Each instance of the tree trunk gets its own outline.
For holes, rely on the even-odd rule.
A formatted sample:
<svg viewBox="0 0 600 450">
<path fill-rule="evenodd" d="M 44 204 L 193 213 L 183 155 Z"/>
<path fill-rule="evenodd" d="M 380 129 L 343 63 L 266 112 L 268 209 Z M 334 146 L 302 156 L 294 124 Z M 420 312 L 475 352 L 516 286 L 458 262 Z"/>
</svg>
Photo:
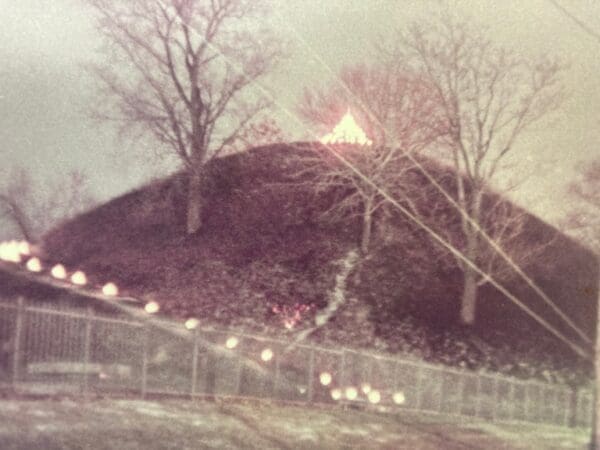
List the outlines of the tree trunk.
<svg viewBox="0 0 600 450">
<path fill-rule="evenodd" d="M 478 276 L 477 272 L 467 264 L 463 262 L 462 266 L 463 270 L 463 288 L 461 300 L 460 322 L 464 325 L 472 325 L 475 321 L 478 284 Z M 465 228 L 466 245 L 464 253 L 467 259 L 476 264 L 479 251 L 478 231 L 468 224 Z M 479 214 L 473 214 L 473 217 L 477 220 Z"/>
<path fill-rule="evenodd" d="M 203 223 L 203 194 L 202 190 L 203 176 L 201 170 L 191 170 L 189 173 L 188 185 L 187 208 L 187 217 L 186 226 L 188 235 L 196 233 L 201 227 Z"/>
<path fill-rule="evenodd" d="M 477 296 L 477 274 L 471 269 L 467 267 L 464 272 L 464 282 L 461 303 L 460 320 L 463 325 L 472 325 L 475 320 Z"/>
<path fill-rule="evenodd" d="M 363 214 L 363 219 L 361 241 L 361 251 L 363 255 L 367 254 L 369 249 L 372 231 L 372 214 L 369 207 Z"/>
</svg>

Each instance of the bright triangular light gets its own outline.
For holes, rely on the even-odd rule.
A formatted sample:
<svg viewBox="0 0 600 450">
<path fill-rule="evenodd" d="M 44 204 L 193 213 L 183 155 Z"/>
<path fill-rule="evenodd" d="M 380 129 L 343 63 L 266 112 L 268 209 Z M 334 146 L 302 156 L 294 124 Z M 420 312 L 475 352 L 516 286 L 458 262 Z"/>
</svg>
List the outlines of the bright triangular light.
<svg viewBox="0 0 600 450">
<path fill-rule="evenodd" d="M 357 123 L 350 111 L 347 111 L 338 124 L 334 128 L 332 132 L 327 134 L 320 139 L 320 142 L 324 144 L 352 144 L 365 145 L 367 146 L 372 145 L 372 141 L 367 136 L 361 127 Z"/>
</svg>

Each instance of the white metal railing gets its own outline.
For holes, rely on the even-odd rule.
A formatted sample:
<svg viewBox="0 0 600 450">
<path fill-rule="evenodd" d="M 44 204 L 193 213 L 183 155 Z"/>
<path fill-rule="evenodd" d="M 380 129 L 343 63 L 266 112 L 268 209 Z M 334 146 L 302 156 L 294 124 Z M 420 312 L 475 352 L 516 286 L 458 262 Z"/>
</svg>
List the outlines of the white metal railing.
<svg viewBox="0 0 600 450">
<path fill-rule="evenodd" d="M 54 306 L 29 303 L 21 298 L 16 301 L 0 301 L 0 382 L 19 390 L 32 386 L 67 386 L 84 395 L 94 392 L 119 394 L 126 393 L 144 396 L 154 393 L 196 396 L 233 396 L 269 398 L 292 402 L 359 403 L 402 409 L 503 420 L 537 422 L 565 425 L 590 426 L 592 414 L 592 394 L 585 390 L 574 391 L 568 386 L 521 380 L 497 374 L 468 371 L 394 356 L 350 349 L 332 348 L 304 343 L 290 347 L 290 341 L 236 331 L 203 327 L 181 334 L 182 324 L 159 318 L 160 324 L 115 315 L 99 314 L 90 307 L 61 309 Z M 169 327 L 178 330 L 170 334 Z"/>
</svg>

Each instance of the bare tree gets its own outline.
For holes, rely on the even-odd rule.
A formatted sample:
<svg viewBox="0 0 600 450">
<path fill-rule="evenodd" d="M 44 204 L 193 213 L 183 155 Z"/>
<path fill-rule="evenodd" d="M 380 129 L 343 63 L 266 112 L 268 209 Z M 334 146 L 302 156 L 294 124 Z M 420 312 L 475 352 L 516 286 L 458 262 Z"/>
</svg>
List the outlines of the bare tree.
<svg viewBox="0 0 600 450">
<path fill-rule="evenodd" d="M 467 24 L 445 17 L 437 22 L 426 26 L 415 25 L 405 32 L 399 32 L 399 45 L 391 56 L 394 60 L 406 61 L 423 74 L 436 92 L 449 127 L 446 142 L 447 156 L 455 171 L 456 201 L 460 207 L 472 220 L 461 215 L 462 250 L 467 258 L 479 265 L 485 265 L 484 239 L 479 230 L 486 223 L 491 223 L 494 212 L 484 208 L 484 195 L 491 181 L 504 164 L 506 155 L 513 151 L 518 137 L 532 124 L 557 107 L 563 98 L 560 79 L 561 65 L 547 57 L 535 59 L 525 58 L 493 44 L 483 30 L 475 31 Z M 477 291 L 480 281 L 475 271 L 461 261 L 459 265 L 464 276 L 460 321 L 470 325 L 475 321 Z"/>
<path fill-rule="evenodd" d="M 31 185 L 28 174 L 24 169 L 15 171 L 0 194 L 0 217 L 7 221 L 16 228 L 23 238 L 30 242 L 35 241 L 35 234 L 31 220 L 27 212 L 27 204 L 31 195 Z"/>
<path fill-rule="evenodd" d="M 280 54 L 278 43 L 260 20 L 266 10 L 258 0 L 132 0 L 125 2 L 114 0 L 88 0 L 98 14 L 98 27 L 105 39 L 108 59 L 93 69 L 99 79 L 108 104 L 97 112 L 100 117 L 118 121 L 126 132 L 151 136 L 158 140 L 164 150 L 175 154 L 181 161 L 189 176 L 187 208 L 187 233 L 195 233 L 203 224 L 203 168 L 209 160 L 235 145 L 248 126 L 269 105 L 265 99 L 249 92 L 248 86 L 271 69 Z"/>
<path fill-rule="evenodd" d="M 5 178 L 5 182 L 0 191 L 0 218 L 12 225 L 23 238 L 30 242 L 37 242 L 44 232 L 63 221 L 70 219 L 93 205 L 95 201 L 90 191 L 86 176 L 81 171 L 72 171 L 58 181 L 42 183 L 34 181 L 29 172 L 21 167 L 12 171 L 10 175 Z"/>
<path fill-rule="evenodd" d="M 600 158 L 581 166 L 578 178 L 570 184 L 569 191 L 571 195 L 577 202 L 575 209 L 568 216 L 562 228 L 569 232 L 598 254 L 600 254 Z"/>
<path fill-rule="evenodd" d="M 325 89 L 306 90 L 298 111 L 310 123 L 324 130 L 331 128 L 347 109 L 356 116 L 372 142 L 367 145 L 343 145 L 342 155 L 378 186 L 393 192 L 404 200 L 408 207 L 414 209 L 415 192 L 411 180 L 411 165 L 408 155 L 417 155 L 442 134 L 443 124 L 439 122 L 438 102 L 433 91 L 415 75 L 393 67 L 373 67 L 359 65 L 342 69 L 338 79 Z M 296 175 L 307 181 L 307 185 L 318 194 L 325 191 L 336 192 L 338 196 L 324 216 L 334 219 L 358 217 L 361 221 L 360 247 L 363 254 L 368 253 L 372 238 L 374 219 L 385 217 L 386 202 L 376 189 L 324 149 L 316 147 L 315 152 L 302 155 L 302 170 Z"/>
</svg>

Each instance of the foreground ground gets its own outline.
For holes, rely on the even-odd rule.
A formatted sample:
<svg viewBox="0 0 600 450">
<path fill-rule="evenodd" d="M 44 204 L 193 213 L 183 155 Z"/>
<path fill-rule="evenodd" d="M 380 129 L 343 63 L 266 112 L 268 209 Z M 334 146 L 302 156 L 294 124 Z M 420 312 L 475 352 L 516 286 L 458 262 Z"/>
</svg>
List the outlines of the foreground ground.
<svg viewBox="0 0 600 450">
<path fill-rule="evenodd" d="M 585 449 L 588 435 L 585 430 L 546 426 L 515 424 L 491 424 L 469 419 L 464 420 L 409 413 L 392 415 L 369 411 L 335 408 L 322 409 L 251 402 L 214 402 L 110 400 L 106 399 L 85 401 L 66 399 L 40 400 L 0 400 L 0 448 L 5 449 L 179 449 L 313 449 L 447 449 Z"/>
</svg>

